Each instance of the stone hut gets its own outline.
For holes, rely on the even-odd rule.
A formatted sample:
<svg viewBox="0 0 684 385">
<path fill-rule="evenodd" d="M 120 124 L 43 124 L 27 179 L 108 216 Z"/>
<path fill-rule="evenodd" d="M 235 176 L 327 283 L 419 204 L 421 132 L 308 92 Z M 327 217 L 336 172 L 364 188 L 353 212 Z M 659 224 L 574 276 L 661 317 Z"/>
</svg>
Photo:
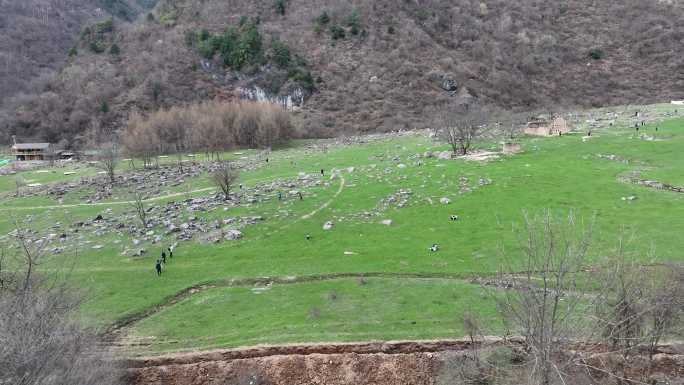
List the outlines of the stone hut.
<svg viewBox="0 0 684 385">
<path fill-rule="evenodd" d="M 527 125 L 524 131 L 526 135 L 543 136 L 557 136 L 561 133 L 564 134 L 571 131 L 570 125 L 568 123 L 563 117 L 558 116 L 551 119 L 540 118 L 536 118 L 527 123 Z"/>
</svg>

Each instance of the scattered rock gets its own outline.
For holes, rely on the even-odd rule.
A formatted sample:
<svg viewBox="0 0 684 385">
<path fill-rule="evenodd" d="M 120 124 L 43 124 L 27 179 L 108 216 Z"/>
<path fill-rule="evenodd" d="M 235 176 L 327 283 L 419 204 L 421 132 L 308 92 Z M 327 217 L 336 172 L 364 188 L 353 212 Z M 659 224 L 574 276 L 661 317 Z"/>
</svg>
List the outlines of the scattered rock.
<svg viewBox="0 0 684 385">
<path fill-rule="evenodd" d="M 440 203 L 446 205 L 450 204 L 450 199 L 446 197 L 444 197 L 440 199 Z"/>
<path fill-rule="evenodd" d="M 237 240 L 241 239 L 243 237 L 243 233 L 238 230 L 227 230 L 224 236 L 225 241 L 226 240 L 231 240 L 229 241 Z"/>
<path fill-rule="evenodd" d="M 388 226 L 391 226 L 393 222 L 391 219 L 387 219 L 382 221 L 381 220 L 381 224 Z"/>
<path fill-rule="evenodd" d="M 440 153 L 439 152 L 438 158 L 441 160 L 448 160 L 452 159 L 453 152 L 445 151 Z"/>
<path fill-rule="evenodd" d="M 327 223 L 326 221 L 322 228 L 327 231 L 332 229 L 334 224 L 333 223 L 332 221 L 328 221 Z"/>
</svg>

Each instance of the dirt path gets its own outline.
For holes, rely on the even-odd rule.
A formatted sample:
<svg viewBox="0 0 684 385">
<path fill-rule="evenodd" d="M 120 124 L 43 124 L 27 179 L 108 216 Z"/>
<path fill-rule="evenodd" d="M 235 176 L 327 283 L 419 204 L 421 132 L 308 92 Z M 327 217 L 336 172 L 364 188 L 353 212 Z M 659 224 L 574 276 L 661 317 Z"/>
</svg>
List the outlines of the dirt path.
<svg viewBox="0 0 684 385">
<path fill-rule="evenodd" d="M 300 219 L 303 220 L 309 219 L 314 216 L 319 212 L 323 210 L 333 203 L 336 198 L 341 194 L 345 186 L 346 181 L 343 175 L 340 173 L 339 175 L 341 180 L 340 185 L 337 191 L 330 200 L 329 200 L 324 204 L 311 212 L 301 217 Z"/>
<path fill-rule="evenodd" d="M 50 209 L 73 208 L 77 207 L 102 206 L 129 205 L 135 203 L 134 201 L 115 201 L 111 202 L 82 203 L 74 204 L 50 205 L 45 206 L 7 207 L 0 207 L 0 211 L 27 210 Z M 214 187 L 210 187 L 186 192 L 180 192 L 146 199 L 142 202 L 152 202 L 176 197 L 196 193 L 204 192 L 216 189 Z"/>
</svg>

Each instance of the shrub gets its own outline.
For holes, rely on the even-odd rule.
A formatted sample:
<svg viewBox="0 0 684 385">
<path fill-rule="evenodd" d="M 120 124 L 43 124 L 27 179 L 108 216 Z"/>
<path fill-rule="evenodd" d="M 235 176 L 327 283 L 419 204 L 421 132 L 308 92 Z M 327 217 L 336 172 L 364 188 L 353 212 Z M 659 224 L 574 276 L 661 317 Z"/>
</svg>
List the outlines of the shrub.
<svg viewBox="0 0 684 385">
<path fill-rule="evenodd" d="M 315 89 L 315 85 L 313 77 L 309 71 L 301 70 L 299 68 L 290 72 L 289 76 L 292 80 L 296 82 L 304 89 L 312 93 Z"/>
<path fill-rule="evenodd" d="M 331 25 L 330 30 L 331 36 L 333 40 L 343 39 L 347 36 L 346 35 L 345 29 L 337 25 Z"/>
<path fill-rule="evenodd" d="M 159 19 L 159 23 L 164 26 L 169 27 L 175 25 L 177 17 L 178 16 L 177 11 L 173 10 L 170 10 L 170 11 L 160 14 Z"/>
<path fill-rule="evenodd" d="M 590 51 L 588 55 L 591 59 L 596 60 L 600 60 L 604 58 L 605 54 L 601 49 L 597 48 L 595 48 Z"/>
<path fill-rule="evenodd" d="M 394 34 L 395 32 L 395 28 L 392 26 L 388 26 L 387 32 L 389 33 L 387 34 Z"/>
<path fill-rule="evenodd" d="M 328 15 L 327 11 L 324 11 L 317 17 L 316 22 L 319 25 L 327 25 L 331 20 L 330 16 Z"/>
<path fill-rule="evenodd" d="M 286 11 L 286 0 L 276 0 L 275 3 L 275 7 L 276 13 L 280 14 L 281 15 L 285 15 Z"/>
<path fill-rule="evenodd" d="M 211 59 L 214 55 L 215 51 L 210 41 L 202 41 L 204 42 L 200 42 L 197 46 L 197 49 L 200 55 L 205 58 L 207 59 Z"/>
<path fill-rule="evenodd" d="M 273 41 L 271 49 L 272 51 L 272 56 L 273 62 L 281 68 L 285 68 L 289 66 L 291 61 L 291 55 L 289 47 L 277 39 Z"/>
<path fill-rule="evenodd" d="M 91 41 L 89 44 L 89 48 L 92 52 L 97 54 L 101 53 L 105 51 L 105 48 L 103 43 L 98 41 Z"/>
<path fill-rule="evenodd" d="M 348 27 L 350 27 L 350 33 L 353 35 L 358 35 L 360 31 L 361 27 L 360 15 L 356 9 L 354 9 L 351 13 L 346 19 L 345 22 Z"/>
<path fill-rule="evenodd" d="M 199 34 L 199 40 L 202 41 L 206 41 L 208 38 L 209 40 L 210 35 L 209 31 L 206 29 L 202 29 Z"/>
<path fill-rule="evenodd" d="M 113 32 L 114 28 L 113 19 L 111 18 L 104 21 L 95 24 L 93 29 L 95 33 L 102 34 L 106 33 Z"/>
<path fill-rule="evenodd" d="M 113 56 L 117 56 L 120 54 L 120 50 L 119 46 L 115 43 L 110 47 L 110 54 L 115 55 Z"/>
<path fill-rule="evenodd" d="M 78 52 L 76 47 L 71 47 L 68 52 L 68 56 L 70 57 L 74 57 L 77 56 Z"/>
</svg>

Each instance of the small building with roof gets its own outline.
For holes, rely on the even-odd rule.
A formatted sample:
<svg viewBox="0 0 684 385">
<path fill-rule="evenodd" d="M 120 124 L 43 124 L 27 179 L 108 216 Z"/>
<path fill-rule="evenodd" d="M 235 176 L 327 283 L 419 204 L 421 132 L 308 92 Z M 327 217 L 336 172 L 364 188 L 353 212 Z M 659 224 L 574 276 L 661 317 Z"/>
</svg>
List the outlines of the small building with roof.
<svg viewBox="0 0 684 385">
<path fill-rule="evenodd" d="M 11 155 L 18 161 L 40 161 L 49 160 L 53 154 L 52 153 L 52 147 L 50 143 L 15 143 L 11 146 Z"/>
</svg>

